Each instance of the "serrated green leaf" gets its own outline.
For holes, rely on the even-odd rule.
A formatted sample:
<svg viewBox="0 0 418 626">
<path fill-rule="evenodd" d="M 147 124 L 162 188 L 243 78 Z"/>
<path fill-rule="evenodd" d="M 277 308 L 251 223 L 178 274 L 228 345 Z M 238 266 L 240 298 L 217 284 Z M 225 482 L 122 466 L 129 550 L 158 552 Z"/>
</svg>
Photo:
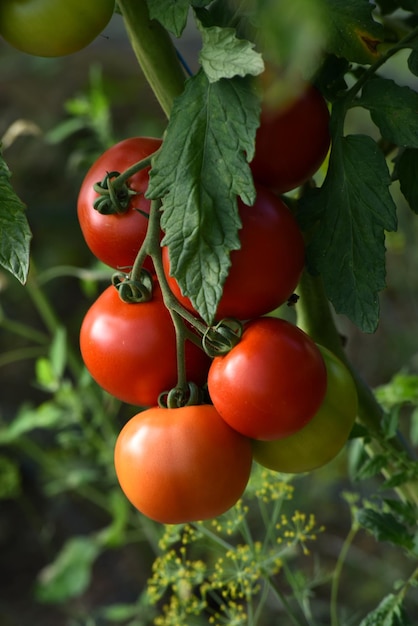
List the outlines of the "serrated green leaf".
<svg viewBox="0 0 418 626">
<path fill-rule="evenodd" d="M 199 56 L 199 60 L 210 82 L 215 82 L 222 78 L 231 78 L 234 76 L 259 75 L 264 69 L 264 63 L 261 54 L 254 50 L 255 44 L 249 41 L 237 38 L 235 29 L 231 28 L 223 28 L 216 26 L 205 28 L 198 21 L 199 29 L 202 35 L 203 45 Z"/>
<path fill-rule="evenodd" d="M 382 430 L 385 437 L 388 440 L 392 439 L 396 435 L 399 423 L 399 406 L 391 407 L 391 410 L 384 412 L 383 417 L 381 424 Z"/>
<path fill-rule="evenodd" d="M 416 174 L 418 170 L 418 149 L 410 149 L 412 148 L 404 150 L 396 162 L 396 174 L 399 180 L 401 190 L 411 209 L 418 214 L 418 178 Z"/>
<path fill-rule="evenodd" d="M 409 87 L 397 85 L 392 79 L 377 78 L 370 81 L 364 86 L 362 95 L 358 102 L 362 107 L 369 110 L 372 120 L 378 127 L 383 137 L 396 145 L 405 147 L 418 148 L 418 94 Z"/>
<path fill-rule="evenodd" d="M 362 64 L 370 64 L 375 62 L 380 56 L 378 45 L 384 41 L 384 31 L 382 25 L 375 21 L 372 16 L 373 6 L 368 0 L 324 0 L 326 7 L 324 18 L 328 34 L 326 47 L 328 52 L 334 54 L 339 57 L 343 57 L 350 61 Z"/>
<path fill-rule="evenodd" d="M 412 626 L 402 606 L 402 596 L 400 596 L 389 594 L 380 603 L 377 608 L 364 618 L 360 624 L 360 626 Z"/>
<path fill-rule="evenodd" d="M 368 459 L 357 469 L 356 474 L 356 480 L 364 480 L 368 478 L 372 477 L 378 474 L 387 463 L 387 458 L 383 455 L 377 455 Z"/>
<path fill-rule="evenodd" d="M 417 507 L 410 502 L 404 502 L 404 501 L 386 498 L 384 500 L 385 505 L 391 510 L 407 524 L 413 526 L 417 523 L 418 515 Z"/>
<path fill-rule="evenodd" d="M 190 4 L 190 0 L 147 0 L 149 10 L 150 18 L 158 20 L 163 26 L 177 37 L 180 37 L 186 25 Z"/>
<path fill-rule="evenodd" d="M 414 549 L 414 538 L 405 526 L 396 519 L 392 514 L 379 512 L 371 509 L 363 509 L 358 512 L 357 519 L 360 525 L 373 534 L 377 541 L 381 542 L 386 541 L 398 546 L 402 546 L 408 550 Z"/>
<path fill-rule="evenodd" d="M 374 141 L 369 137 L 361 135 L 352 135 L 345 137 L 335 137 L 330 157 L 328 173 L 322 188 L 307 195 L 301 204 L 301 225 L 310 225 L 317 221 L 307 252 L 309 264 L 322 275 L 327 295 L 337 312 L 347 315 L 363 332 L 372 332 L 376 329 L 379 318 L 379 291 L 385 287 L 385 231 L 397 230 L 396 207 L 388 189 L 391 181 L 385 159 Z"/>
<path fill-rule="evenodd" d="M 86 590 L 90 582 L 92 566 L 101 549 L 94 537 L 75 536 L 67 540 L 54 562 L 43 569 L 39 575 L 35 591 L 38 600 L 45 603 L 53 603 L 62 602 L 70 598 L 78 596 Z"/>
<path fill-rule="evenodd" d="M 394 474 L 383 483 L 382 488 L 387 490 L 391 489 L 395 489 L 400 486 L 414 479 L 418 478 L 418 471 L 416 471 L 414 476 L 414 472 L 407 470 L 403 470 L 405 471 L 400 471 Z M 409 461 L 406 455 L 403 455 L 406 463 Z"/>
<path fill-rule="evenodd" d="M 26 282 L 29 266 L 29 249 L 31 237 L 31 233 L 24 210 L 24 205 L 14 191 L 10 183 L 10 172 L 0 153 L 0 264 L 23 284 Z"/>
<path fill-rule="evenodd" d="M 210 84 L 204 73 L 201 71 L 187 82 L 185 91 L 175 102 L 162 148 L 156 157 L 151 172 L 147 198 L 163 198 L 161 226 L 165 233 L 163 242 L 169 249 L 171 271 L 178 281 L 183 293 L 190 298 L 194 306 L 207 323 L 212 322 L 230 266 L 229 251 L 239 248 L 239 232 L 240 223 L 237 205 L 237 194 L 248 204 L 254 203 L 255 192 L 248 163 L 253 155 L 255 134 L 258 123 L 259 102 L 247 79 L 238 77 Z"/>
</svg>

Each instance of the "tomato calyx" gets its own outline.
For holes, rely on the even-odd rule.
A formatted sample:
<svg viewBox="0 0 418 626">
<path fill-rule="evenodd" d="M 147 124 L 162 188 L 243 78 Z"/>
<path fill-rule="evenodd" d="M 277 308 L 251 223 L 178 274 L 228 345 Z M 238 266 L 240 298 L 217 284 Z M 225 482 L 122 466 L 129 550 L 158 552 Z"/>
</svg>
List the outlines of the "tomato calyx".
<svg viewBox="0 0 418 626">
<path fill-rule="evenodd" d="M 178 385 L 170 390 L 161 393 L 158 399 L 158 405 L 162 408 L 174 409 L 175 408 L 181 408 L 185 406 L 189 406 L 202 404 L 203 400 L 203 392 L 194 382 L 188 382 L 184 385 Z"/>
<path fill-rule="evenodd" d="M 103 215 L 117 214 L 121 214 L 127 211 L 132 196 L 138 193 L 132 190 L 125 184 L 121 186 L 117 185 L 115 181 L 118 181 L 120 173 L 116 171 L 113 171 L 106 174 L 106 175 L 100 182 L 95 184 L 93 187 L 96 192 L 100 194 L 93 203 L 93 208 Z"/>
<path fill-rule="evenodd" d="M 214 326 L 209 326 L 203 335 L 202 340 L 202 346 L 206 353 L 212 358 L 227 354 L 240 341 L 243 331 L 243 326 L 240 321 L 232 318 L 224 318 Z"/>
<path fill-rule="evenodd" d="M 141 268 L 138 277 L 135 276 L 133 271 L 130 275 L 117 272 L 112 276 L 112 283 L 117 290 L 122 301 L 129 303 L 137 303 L 146 302 L 152 299 L 153 287 L 153 279 L 150 273 L 145 268 Z"/>
<path fill-rule="evenodd" d="M 131 189 L 127 183 L 132 176 L 141 170 L 150 167 L 152 157 L 156 154 L 157 151 L 135 163 L 122 172 L 114 171 L 108 172 L 100 182 L 96 182 L 93 186 L 94 191 L 99 194 L 93 203 L 93 208 L 103 215 L 116 214 L 123 214 L 128 210 L 132 195 L 133 196 L 140 193 Z M 141 211 L 144 216 L 148 217 L 146 214 Z"/>
</svg>

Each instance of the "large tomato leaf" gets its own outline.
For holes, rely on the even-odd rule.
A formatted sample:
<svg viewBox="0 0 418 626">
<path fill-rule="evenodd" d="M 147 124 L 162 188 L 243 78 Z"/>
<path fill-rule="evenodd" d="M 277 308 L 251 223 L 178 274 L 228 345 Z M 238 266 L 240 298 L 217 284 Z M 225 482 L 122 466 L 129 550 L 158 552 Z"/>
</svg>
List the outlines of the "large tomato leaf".
<svg viewBox="0 0 418 626">
<path fill-rule="evenodd" d="M 383 26 L 374 20 L 372 15 L 373 5 L 367 0 L 323 0 L 326 6 L 324 17 L 325 24 L 328 32 L 327 51 L 339 57 L 343 57 L 351 61 L 362 64 L 372 64 L 380 57 L 378 46 L 384 41 L 384 31 Z"/>
<path fill-rule="evenodd" d="M 301 225 L 312 227 L 312 237 L 307 249 L 308 261 L 312 269 L 322 275 L 326 292 L 336 311 L 345 314 L 364 332 L 372 332 L 376 329 L 379 317 L 379 303 L 378 292 L 385 287 L 385 231 L 395 230 L 397 226 L 396 208 L 388 188 L 391 182 L 388 169 L 383 155 L 372 138 L 362 135 L 353 135 L 345 137 L 334 137 L 327 176 L 322 187 L 307 195 L 301 203 Z"/>
<path fill-rule="evenodd" d="M 163 198 L 161 226 L 165 232 L 163 243 L 168 246 L 172 274 L 176 277 L 183 293 L 188 296 L 204 320 L 210 324 L 214 316 L 230 266 L 230 251 L 239 248 L 239 234 L 240 222 L 237 205 L 237 194 L 247 205 L 255 201 L 255 191 L 248 163 L 253 157 L 255 134 L 259 119 L 259 102 L 248 79 L 239 77 L 210 83 L 204 73 L 201 71 L 187 82 L 184 93 L 175 101 L 162 147 L 153 164 L 147 196 L 154 199 Z"/>
<path fill-rule="evenodd" d="M 31 236 L 31 232 L 24 212 L 25 207 L 14 191 L 10 183 L 10 172 L 2 157 L 0 155 L 0 264 L 22 283 L 26 282 L 29 266 L 29 253 Z"/>
<path fill-rule="evenodd" d="M 399 146 L 418 148 L 418 94 L 407 86 L 400 86 L 390 79 L 376 78 L 365 85 L 361 96 L 356 103 L 369 110 L 372 119 L 385 139 Z"/>
</svg>

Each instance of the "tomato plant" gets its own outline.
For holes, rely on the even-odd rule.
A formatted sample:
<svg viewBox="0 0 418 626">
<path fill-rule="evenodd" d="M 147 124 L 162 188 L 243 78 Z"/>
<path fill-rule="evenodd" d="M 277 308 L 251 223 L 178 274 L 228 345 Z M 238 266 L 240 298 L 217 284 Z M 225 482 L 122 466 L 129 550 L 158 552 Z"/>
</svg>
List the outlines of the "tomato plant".
<svg viewBox="0 0 418 626">
<path fill-rule="evenodd" d="M 318 169 L 324 160 L 330 146 L 329 115 L 327 104 L 320 92 L 310 84 L 296 100 L 277 110 L 265 106 L 262 110 L 259 127 L 256 134 L 255 155 L 251 163 L 251 167 L 255 180 L 279 193 L 284 193 L 299 186 L 308 180 Z"/>
<path fill-rule="evenodd" d="M 287 436 L 299 430 L 311 419 L 322 403 L 326 390 L 326 368 L 320 351 L 308 335 L 292 324 L 282 319 L 265 317 L 253 320 L 244 325 L 244 329 L 241 339 L 226 355 L 216 357 L 211 364 L 208 375 L 208 388 L 213 404 L 226 422 L 238 431 L 254 439 L 271 440 Z"/>
<path fill-rule="evenodd" d="M 158 397 L 161 393 L 175 387 L 177 380 L 177 363 L 175 330 L 168 310 L 164 305 L 159 287 L 155 285 L 151 301 L 136 303 L 127 303 L 121 300 L 116 287 L 110 286 L 101 294 L 86 313 L 80 329 L 80 349 L 85 364 L 91 375 L 101 387 L 120 400 L 137 406 L 151 406 L 157 403 Z M 209 363 L 209 359 L 202 350 L 191 342 L 186 343 L 186 367 L 189 380 L 199 385 L 205 381 Z"/>
<path fill-rule="evenodd" d="M 0 7 L 0 35 L 14 47 L 26 53 L 37 56 L 54 57 L 70 54 L 79 51 L 90 43 L 101 33 L 112 17 L 115 4 L 114 0 L 72 0 L 68 2 L 57 2 L 53 0 L 2 0 Z"/>
<path fill-rule="evenodd" d="M 333 459 L 340 451 L 347 441 L 357 415 L 357 393 L 355 384 L 351 375 L 346 366 L 333 353 L 322 346 L 318 346 L 325 362 L 327 373 L 327 388 L 323 402 L 313 417 L 302 429 L 287 437 L 273 441 L 254 441 L 253 450 L 255 460 L 262 465 L 278 472 L 298 473 L 311 471 L 324 465 Z"/>
<path fill-rule="evenodd" d="M 304 244 L 301 232 L 293 215 L 284 202 L 267 189 L 260 185 L 256 187 L 257 197 L 253 206 L 246 205 L 239 199 L 239 214 L 242 224 L 240 232 L 240 250 L 232 250 L 230 258 L 231 265 L 216 312 L 216 319 L 228 317 L 243 319 L 253 318 L 268 313 L 282 304 L 290 297 L 297 285 L 304 265 Z M 189 299 L 182 294 L 177 282 L 170 274 L 170 266 L 168 248 L 163 246 L 163 261 L 166 275 L 171 289 L 183 306 L 192 311 L 194 310 Z"/>
<path fill-rule="evenodd" d="M 173 524 L 216 517 L 233 506 L 243 492 L 249 479 L 252 462 L 251 442 L 229 427 L 220 417 L 213 405 L 199 405 L 170 409 L 153 407 L 134 416 L 123 428 L 118 437 L 115 448 L 115 466 L 118 479 L 125 494 L 134 506 L 147 516 L 159 522 Z"/>
<path fill-rule="evenodd" d="M 0 157 L 0 265 L 24 283 L 45 328 L 33 328 L 7 317 L 9 285 L 1 276 L 0 328 L 23 340 L 5 354 L 0 350 L 0 371 L 23 369 L 6 364 L 36 357 L 36 382 L 51 398 L 37 407 L 13 405 L 27 376 L 17 376 L 18 394 L 1 385 L 7 411 L 0 421 L 0 446 L 10 446 L 0 455 L 0 497 L 7 498 L 11 483 L 15 492 L 27 486 L 19 468 L 43 463 L 31 476 L 49 495 L 69 491 L 94 503 L 94 532 L 71 538 L 53 565 L 42 572 L 43 600 L 61 600 L 65 593 L 69 604 L 91 581 L 93 561 L 107 548 L 149 538 L 157 557 L 143 595 L 132 603 L 84 607 L 91 621 L 127 620 L 133 625 L 150 621 L 163 625 L 210 622 L 257 626 L 260 623 L 342 623 L 359 596 L 345 583 L 344 562 L 359 532 L 397 545 L 410 562 L 375 610 L 365 617 L 358 603 L 355 623 L 409 623 L 407 591 L 416 586 L 418 471 L 413 448 L 416 442 L 416 377 L 396 377 L 390 388 L 376 393 L 365 382 L 371 372 L 386 379 L 391 370 L 413 365 L 413 341 L 397 342 L 397 357 L 378 343 L 384 332 L 353 350 L 351 322 L 365 333 L 374 333 L 382 310 L 383 330 L 412 316 L 387 314 L 402 298 L 388 298 L 403 253 L 413 240 L 414 214 L 417 214 L 418 94 L 411 85 L 418 74 L 418 28 L 413 2 L 407 0 L 282 0 L 281 2 L 117 0 L 118 24 L 126 27 L 126 46 L 102 36 L 92 52 L 122 63 L 121 82 L 107 75 L 107 62 L 102 67 L 109 98 L 125 111 L 124 85 L 145 104 L 147 96 L 125 80 L 135 56 L 141 66 L 139 90 L 145 78 L 167 118 L 161 143 L 124 160 L 131 150 L 115 146 L 115 157 L 89 182 L 87 206 L 107 211 L 107 193 L 115 199 L 116 215 L 92 213 L 101 220 L 84 228 L 87 244 L 98 258 L 120 270 L 119 279 L 138 287 L 142 259 L 151 259 L 157 285 L 150 302 L 126 304 L 118 298 L 115 288 L 94 303 L 81 328 L 80 349 L 90 373 L 111 393 L 131 404 L 154 406 L 159 393 L 177 385 L 168 400 L 184 401 L 187 378 L 203 384 L 207 381 L 214 405 L 145 410 L 122 430 L 113 460 L 109 443 L 129 410 L 89 381 L 42 286 L 65 273 L 88 286 L 103 273 L 64 264 L 57 268 L 48 266 L 53 254 L 39 254 L 39 245 L 29 274 L 29 242 L 32 240 L 27 215 L 42 219 L 43 203 L 35 201 L 42 177 L 47 170 L 48 201 L 56 181 L 50 180 L 60 161 L 47 168 L 49 142 L 64 137 L 84 146 L 91 130 L 100 140 L 125 130 L 116 127 L 109 134 L 99 132 L 111 117 L 104 114 L 97 81 L 81 107 L 73 105 L 66 112 L 76 118 L 46 129 L 54 117 L 48 107 L 58 100 L 41 85 L 40 121 L 24 115 L 4 133 L 3 148 L 7 151 L 14 136 L 41 128 L 42 153 L 34 175 L 13 178 Z M 23 43 L 39 54 L 65 54 L 63 28 L 78 48 L 93 9 L 98 21 L 108 5 L 4 0 L 0 6 L 0 34 L 16 23 L 4 17 L 10 7 L 50 7 L 51 13 L 38 19 L 27 13 Z M 306 472 L 325 463 L 344 445 L 356 411 L 355 380 L 358 396 L 356 439 L 333 476 L 332 495 L 353 478 L 371 478 L 364 495 L 344 492 L 349 524 L 339 524 L 344 505 L 328 507 L 321 474 L 281 480 L 266 470 Z M 325 583 L 300 566 L 317 529 L 324 528 L 336 509 L 339 528 L 348 527 L 340 553 L 330 574 L 330 615 L 324 615 Z M 187 339 L 192 331 L 214 349 L 232 338 L 226 325 L 211 325 L 224 315 L 244 320 L 242 337 L 224 357 L 208 358 Z M 77 59 L 33 60 L 27 64 L 36 79 L 19 93 L 30 94 L 52 70 L 71 84 L 67 70 Z M 239 498 L 236 506 L 219 519 L 162 530 L 137 515 L 115 482 L 114 460 L 122 487 L 135 506 L 155 520 L 173 523 L 222 514 Z M 182 60 L 175 39 L 188 34 L 189 18 L 202 41 L 198 57 Z M 262 317 L 290 296 L 297 282 L 295 324 Z M 273 91 L 256 89 L 271 62 L 275 69 L 273 95 L 288 104 L 272 109 Z M 289 495 L 299 487 L 304 491 L 295 501 L 316 509 L 321 521 L 291 506 Z M 134 103 L 132 118 L 121 123 L 141 135 L 144 119 Z M 275 218 L 295 215 L 307 246 L 289 223 Z M 396 241 L 396 260 L 385 273 L 385 255 Z M 6 86 L 15 80 L 14 63 L 4 64 Z M 69 307 L 57 297 L 61 311 L 78 311 L 76 299 L 69 296 Z M 333 350 L 348 367 L 354 379 L 319 344 Z M 29 429 L 48 428 L 47 437 L 29 439 Z M 253 452 L 258 461 L 242 500 Z M 13 192 L 12 181 L 23 184 L 24 202 Z M 167 287 L 167 278 L 187 310 L 182 309 Z M 97 530 L 97 507 L 108 528 Z M 133 174 L 132 161 L 145 166 L 141 174 Z M 345 356 L 345 344 L 364 375 Z M 319 606 L 315 606 L 315 585 L 321 584 Z M 371 570 L 359 567 L 355 575 L 370 576 Z M 55 446 L 49 459 L 42 444 Z M 296 92 L 303 75 L 307 90 Z M 7 107 L 5 120 L 20 109 Z M 392 239 L 391 232 L 400 227 L 402 236 Z M 16 542 L 9 542 L 13 562 Z M 2 99 L 15 91 L 3 88 Z M 18 449 L 16 467 L 10 460 Z"/>
<path fill-rule="evenodd" d="M 133 264 L 139 249 L 147 231 L 150 202 L 144 195 L 148 185 L 148 177 L 149 167 L 141 169 L 128 178 L 127 183 L 129 196 L 125 200 L 126 205 L 120 212 L 102 213 L 94 208 L 93 204 L 100 194 L 94 190 L 94 185 L 104 179 L 109 172 L 122 172 L 134 164 L 148 157 L 156 151 L 161 145 L 161 140 L 156 138 L 142 137 L 136 137 L 123 140 L 107 150 L 96 160 L 87 173 L 82 183 L 78 197 L 77 210 L 80 226 L 85 240 L 89 248 L 96 257 L 106 264 L 114 268 L 130 268 Z"/>
</svg>

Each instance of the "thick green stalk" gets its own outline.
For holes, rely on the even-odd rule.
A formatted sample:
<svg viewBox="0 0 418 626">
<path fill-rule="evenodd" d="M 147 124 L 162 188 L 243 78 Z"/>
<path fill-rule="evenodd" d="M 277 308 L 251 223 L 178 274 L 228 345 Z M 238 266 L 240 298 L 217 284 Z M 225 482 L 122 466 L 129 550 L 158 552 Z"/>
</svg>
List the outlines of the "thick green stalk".
<svg viewBox="0 0 418 626">
<path fill-rule="evenodd" d="M 159 22 L 150 19 L 146 0 L 119 0 L 118 4 L 123 17 L 128 36 L 137 59 L 148 82 L 167 117 L 170 113 L 174 99 L 182 93 L 184 85 L 185 77 L 174 46 L 168 33 Z"/>
</svg>

